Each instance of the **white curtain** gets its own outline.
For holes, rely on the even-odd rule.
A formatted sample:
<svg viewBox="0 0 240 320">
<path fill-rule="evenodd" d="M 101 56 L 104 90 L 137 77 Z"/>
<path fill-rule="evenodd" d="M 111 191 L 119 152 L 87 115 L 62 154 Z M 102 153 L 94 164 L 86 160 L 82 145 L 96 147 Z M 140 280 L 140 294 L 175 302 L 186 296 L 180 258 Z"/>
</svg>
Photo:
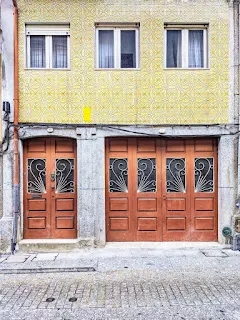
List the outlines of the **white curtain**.
<svg viewBox="0 0 240 320">
<path fill-rule="evenodd" d="M 44 68 L 46 67 L 45 60 L 45 36 L 30 36 L 30 67 L 33 68 Z"/>
<path fill-rule="evenodd" d="M 182 41 L 181 30 L 168 30 L 167 33 L 167 67 L 172 68 L 177 68 L 182 67 Z"/>
<path fill-rule="evenodd" d="M 114 68 L 114 37 L 113 30 L 99 30 L 99 68 Z"/>
<path fill-rule="evenodd" d="M 67 36 L 53 36 L 52 39 L 52 45 L 53 53 L 52 57 L 53 61 L 52 62 L 53 68 L 67 68 Z"/>
<path fill-rule="evenodd" d="M 203 62 L 203 30 L 189 30 L 189 48 L 188 52 L 189 66 L 191 68 L 202 68 L 204 67 Z"/>
</svg>

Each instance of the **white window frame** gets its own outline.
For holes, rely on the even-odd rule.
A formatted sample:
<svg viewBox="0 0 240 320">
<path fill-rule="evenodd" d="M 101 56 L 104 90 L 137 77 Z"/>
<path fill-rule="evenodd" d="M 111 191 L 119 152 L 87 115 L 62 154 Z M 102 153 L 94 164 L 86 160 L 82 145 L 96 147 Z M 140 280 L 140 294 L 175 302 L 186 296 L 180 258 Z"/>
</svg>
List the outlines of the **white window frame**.
<svg viewBox="0 0 240 320">
<path fill-rule="evenodd" d="M 29 23 L 25 25 L 26 45 L 26 52 L 25 67 L 29 69 L 38 69 L 36 70 L 46 69 L 63 70 L 70 69 L 70 24 L 31 24 Z M 52 62 L 52 36 L 57 35 L 63 35 L 67 36 L 67 68 L 54 68 Z M 30 54 L 30 37 L 37 35 L 45 36 L 45 58 L 46 66 L 43 68 L 39 68 L 31 67 Z"/>
<path fill-rule="evenodd" d="M 139 37 L 139 32 L 140 24 L 138 23 L 122 25 L 118 24 L 114 25 L 108 24 L 102 24 L 97 23 L 95 26 L 95 68 L 102 70 L 116 69 L 125 70 L 132 70 L 139 69 L 140 67 L 140 59 L 139 54 L 140 50 L 139 48 L 140 44 Z M 114 67 L 112 68 L 103 68 L 99 67 L 99 31 L 101 31 L 102 30 L 109 30 L 113 31 L 114 45 Z M 126 31 L 127 30 L 134 30 L 135 32 L 135 42 L 136 62 L 136 67 L 132 68 L 121 68 L 121 32 L 122 30 Z"/>
<path fill-rule="evenodd" d="M 164 37 L 165 48 L 164 67 L 167 69 L 190 69 L 194 70 L 199 69 L 205 69 L 209 68 L 209 47 L 208 38 L 209 28 L 207 24 L 201 25 L 177 25 L 165 24 Z M 188 46 L 189 42 L 188 40 L 189 34 L 188 30 L 203 30 L 203 67 L 199 67 L 195 68 L 191 67 L 188 66 Z M 170 30 L 176 30 L 181 31 L 182 41 L 182 50 L 181 54 L 182 62 L 182 66 L 180 67 L 174 67 L 172 68 L 167 66 L 167 31 Z"/>
</svg>

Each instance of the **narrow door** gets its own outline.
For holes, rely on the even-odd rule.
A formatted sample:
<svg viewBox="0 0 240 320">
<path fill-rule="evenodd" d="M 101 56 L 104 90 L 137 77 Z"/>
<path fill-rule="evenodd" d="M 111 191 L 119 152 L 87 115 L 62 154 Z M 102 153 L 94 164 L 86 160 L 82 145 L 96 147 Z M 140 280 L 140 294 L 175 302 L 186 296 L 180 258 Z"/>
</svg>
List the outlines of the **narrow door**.
<svg viewBox="0 0 240 320">
<path fill-rule="evenodd" d="M 34 239 L 35 238 L 76 238 L 77 233 L 76 204 L 76 148 L 75 141 L 70 139 L 42 138 L 37 139 L 30 139 L 25 142 L 24 147 L 24 238 Z"/>
<path fill-rule="evenodd" d="M 133 139 L 134 144 L 132 164 L 133 170 L 133 175 L 132 179 L 133 183 L 133 196 L 132 200 L 133 210 L 134 240 L 137 241 L 162 241 L 162 235 L 161 202 L 162 202 L 161 195 L 161 155 L 160 140 L 154 139 L 148 139 Z"/>
<path fill-rule="evenodd" d="M 163 241 L 190 241 L 190 218 L 191 214 L 190 201 L 191 191 L 190 178 L 192 173 L 190 165 L 191 159 L 189 158 L 190 152 L 190 140 L 172 140 L 162 140 L 162 185 L 162 200 L 163 236 Z"/>
</svg>

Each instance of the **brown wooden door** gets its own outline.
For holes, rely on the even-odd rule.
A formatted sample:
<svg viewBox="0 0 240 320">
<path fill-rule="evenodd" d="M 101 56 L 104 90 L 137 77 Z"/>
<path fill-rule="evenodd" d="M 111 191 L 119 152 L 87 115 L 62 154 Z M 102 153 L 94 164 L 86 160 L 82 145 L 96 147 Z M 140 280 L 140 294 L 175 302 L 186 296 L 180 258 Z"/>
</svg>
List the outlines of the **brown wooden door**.
<svg viewBox="0 0 240 320">
<path fill-rule="evenodd" d="M 116 138 L 106 140 L 106 219 L 107 241 L 217 241 L 217 145 L 215 139 L 166 139 Z"/>
<path fill-rule="evenodd" d="M 76 238 L 77 234 L 77 219 L 76 215 L 77 209 L 76 188 L 77 190 L 76 177 L 76 145 L 74 140 L 61 138 L 62 139 L 52 138 L 38 138 L 25 141 L 24 146 L 24 238 L 34 239 L 39 238 Z"/>
<path fill-rule="evenodd" d="M 162 193 L 163 205 L 162 209 L 163 215 L 163 241 L 190 241 L 190 218 L 191 214 L 190 203 L 190 185 L 191 169 L 189 165 L 190 161 L 191 161 L 188 156 L 190 151 L 189 148 L 189 140 L 172 140 L 162 140 L 162 151 L 163 149 L 162 158 Z"/>
<path fill-rule="evenodd" d="M 191 142 L 191 159 L 194 159 L 191 163 L 194 175 L 192 175 L 191 194 L 191 241 L 217 241 L 217 227 L 218 223 L 217 206 L 217 193 L 218 187 L 217 174 L 218 170 L 217 151 L 217 143 L 216 139 L 197 139 Z"/>
<path fill-rule="evenodd" d="M 161 201 L 162 203 L 161 194 L 161 155 L 160 140 L 154 139 L 133 139 L 134 143 L 132 163 L 133 171 L 133 175 L 132 179 L 133 183 L 133 193 L 132 204 L 133 208 L 134 240 L 137 241 L 162 241 Z"/>
</svg>

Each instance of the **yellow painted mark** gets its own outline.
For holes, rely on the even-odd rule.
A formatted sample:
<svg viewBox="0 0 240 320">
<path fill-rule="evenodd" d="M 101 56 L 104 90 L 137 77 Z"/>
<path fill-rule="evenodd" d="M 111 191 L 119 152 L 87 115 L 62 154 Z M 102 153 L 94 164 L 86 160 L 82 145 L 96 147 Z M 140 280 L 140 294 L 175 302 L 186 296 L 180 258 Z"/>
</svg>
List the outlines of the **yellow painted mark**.
<svg viewBox="0 0 240 320">
<path fill-rule="evenodd" d="M 84 107 L 83 114 L 84 112 L 83 119 L 84 117 L 84 122 L 91 122 L 91 107 Z"/>
</svg>

